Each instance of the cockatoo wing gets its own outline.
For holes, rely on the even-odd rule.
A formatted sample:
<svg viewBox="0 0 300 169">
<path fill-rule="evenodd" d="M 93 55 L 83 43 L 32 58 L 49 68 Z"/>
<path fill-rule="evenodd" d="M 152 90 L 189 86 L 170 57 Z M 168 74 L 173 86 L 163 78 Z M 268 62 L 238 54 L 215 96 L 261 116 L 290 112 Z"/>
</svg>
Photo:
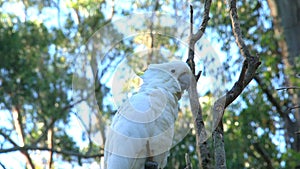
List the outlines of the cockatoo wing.
<svg viewBox="0 0 300 169">
<path fill-rule="evenodd" d="M 123 105 L 113 119 L 111 126 L 109 129 L 105 147 L 106 153 L 105 160 L 109 169 L 116 168 L 133 168 L 135 169 L 144 168 L 146 158 L 151 154 L 151 156 L 159 156 L 155 158 L 161 167 L 165 165 L 168 153 L 166 153 L 171 147 L 173 135 L 173 124 L 176 118 L 178 109 L 177 102 L 172 94 L 162 89 L 153 89 L 135 94 Z M 147 152 L 147 142 L 148 144 L 151 152 Z"/>
</svg>

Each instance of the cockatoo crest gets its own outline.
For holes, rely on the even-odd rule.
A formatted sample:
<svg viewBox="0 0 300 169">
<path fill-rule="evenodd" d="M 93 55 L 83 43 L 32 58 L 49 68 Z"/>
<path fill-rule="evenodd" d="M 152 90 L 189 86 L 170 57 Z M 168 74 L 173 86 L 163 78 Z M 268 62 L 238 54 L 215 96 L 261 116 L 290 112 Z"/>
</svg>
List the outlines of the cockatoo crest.
<svg viewBox="0 0 300 169">
<path fill-rule="evenodd" d="M 174 78 L 174 79 L 180 87 L 179 88 L 181 92 L 189 87 L 192 76 L 190 69 L 187 64 L 181 61 L 171 61 L 173 62 L 162 64 L 153 64 L 149 65 L 148 69 L 156 69 L 161 70 L 167 73 Z"/>
</svg>

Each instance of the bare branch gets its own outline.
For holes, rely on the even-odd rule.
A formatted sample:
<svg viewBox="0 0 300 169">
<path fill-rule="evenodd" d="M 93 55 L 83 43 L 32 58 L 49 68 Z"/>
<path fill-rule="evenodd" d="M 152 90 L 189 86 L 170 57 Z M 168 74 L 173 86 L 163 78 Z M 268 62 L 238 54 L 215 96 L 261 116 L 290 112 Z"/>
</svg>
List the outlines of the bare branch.
<svg viewBox="0 0 300 169">
<path fill-rule="evenodd" d="M 265 85 L 263 83 L 260 77 L 259 76 L 255 76 L 254 78 L 255 80 L 258 84 L 262 90 L 266 95 L 268 99 L 272 104 L 274 107 L 275 105 L 276 110 L 282 118 L 291 122 L 291 121 L 290 117 L 286 114 L 284 110 L 282 110 L 282 107 L 278 101 L 273 95 L 270 89 Z"/>
<path fill-rule="evenodd" d="M 238 17 L 236 5 L 236 0 L 231 0 L 230 3 L 230 16 L 232 24 L 232 28 L 234 35 L 236 39 L 236 42 L 238 46 L 240 49 L 242 56 L 244 56 L 246 58 L 251 57 L 250 53 L 242 38 L 242 35 L 240 27 L 240 23 Z"/>
<path fill-rule="evenodd" d="M 103 155 L 102 153 L 96 154 L 84 154 L 72 151 L 65 150 L 61 150 L 51 149 L 47 147 L 39 147 L 31 145 L 30 146 L 18 147 L 19 146 L 6 149 L 2 149 L 0 150 L 0 154 L 4 153 L 8 153 L 18 151 L 22 151 L 20 152 L 32 150 L 33 151 L 37 150 L 44 151 L 51 151 L 55 153 L 65 155 L 78 157 L 83 158 L 91 158 L 102 157 Z"/>
<path fill-rule="evenodd" d="M 202 115 L 202 111 L 201 106 L 198 99 L 193 99 L 195 98 L 191 95 L 193 94 L 197 94 L 197 98 L 198 98 L 198 94 L 196 86 L 191 87 L 191 89 L 195 91 L 189 91 L 190 102 L 191 104 L 194 119 L 195 119 L 194 123 L 196 128 L 196 147 L 197 153 L 199 160 L 199 168 L 211 168 L 211 162 L 212 162 L 208 145 L 206 141 L 202 142 L 204 136 L 205 137 L 207 136 L 206 135 L 204 123 Z M 193 34 L 193 7 L 194 6 L 190 5 L 190 29 L 189 50 L 187 62 L 195 78 L 196 82 L 196 84 L 201 75 L 201 70 L 196 76 L 195 72 L 194 51 L 195 47 L 195 43 L 200 39 L 202 35 L 201 36 Z M 211 0 L 206 0 L 205 5 L 204 16 L 201 29 L 204 31 L 208 21 L 208 19 L 204 17 L 208 17 L 209 13 L 209 9 L 211 2 Z M 202 32 L 199 29 L 198 32 Z M 195 107 L 197 107 L 196 111 Z"/>
<path fill-rule="evenodd" d="M 240 23 L 238 19 L 238 17 L 236 5 L 236 0 L 231 0 L 230 3 L 230 16 L 232 23 L 232 29 L 236 42 L 240 49 L 242 55 L 245 59 L 243 63 L 243 66 L 238 80 L 230 91 L 226 93 L 226 99 L 225 108 L 235 100 L 240 94 L 243 90 L 250 82 L 254 77 L 257 69 L 258 67 L 261 63 L 259 59 L 258 55 L 254 56 L 251 56 L 247 46 L 245 44 L 243 39 L 242 38 L 242 34 L 240 28 Z"/>
<path fill-rule="evenodd" d="M 1 165 L 2 169 L 6 169 L 6 167 L 4 166 L 5 165 L 0 162 L 0 167 Z"/>
<path fill-rule="evenodd" d="M 195 44 L 203 35 L 207 26 L 208 22 L 210 18 L 209 17 L 209 13 L 211 4 L 211 0 L 205 0 L 204 11 L 202 22 L 200 27 L 196 34 L 193 33 L 193 7 L 194 6 L 190 5 L 190 30 L 189 47 L 189 51 L 187 63 L 188 63 L 191 69 L 193 74 L 195 74 L 195 69 L 194 56 L 194 52 Z"/>
<path fill-rule="evenodd" d="M 189 32 L 190 38 L 190 42 L 193 37 L 193 7 L 191 3 L 190 5 L 190 34 Z"/>
<path fill-rule="evenodd" d="M 198 81 L 202 73 L 202 71 L 199 71 L 197 75 L 195 76 L 196 80 L 197 81 Z"/>
<path fill-rule="evenodd" d="M 290 86 L 292 87 L 282 87 L 275 90 L 279 90 L 277 91 L 281 90 L 285 90 L 296 89 L 300 89 L 300 87 L 294 86 Z"/>
<path fill-rule="evenodd" d="M 295 107 L 290 107 L 289 110 L 298 109 L 300 108 L 300 106 L 293 106 Z"/>
<path fill-rule="evenodd" d="M 1 134 L 4 138 L 4 140 L 6 140 L 10 142 L 13 146 L 18 146 L 18 144 L 14 141 L 12 140 L 10 136 L 6 134 L 3 130 L 0 129 L 0 136 Z"/>
<path fill-rule="evenodd" d="M 213 133 L 214 142 L 215 150 L 214 148 L 215 154 L 216 163 L 215 168 L 226 168 L 226 159 L 224 146 L 223 133 L 224 135 L 222 119 L 225 109 L 241 94 L 244 89 L 250 82 L 254 78 L 256 71 L 258 67 L 261 63 L 258 56 L 251 56 L 249 51 L 243 40 L 240 28 L 240 24 L 238 18 L 236 4 L 236 0 L 230 0 L 230 16 L 232 23 L 232 28 L 235 39 L 237 44 L 240 49 L 242 55 L 245 59 L 243 63 L 243 66 L 238 80 L 231 89 L 226 95 L 220 98 L 214 103 L 213 110 L 213 115 L 219 118 L 214 118 L 214 127 L 217 126 Z M 220 108 L 223 104 L 225 108 Z"/>
<path fill-rule="evenodd" d="M 195 75 L 195 69 L 194 54 L 195 42 L 193 38 L 193 7 L 194 6 L 190 5 L 190 27 L 189 48 L 188 57 L 187 61 L 186 61 L 190 68 L 193 74 Z"/>
<path fill-rule="evenodd" d="M 277 100 L 273 94 L 272 89 L 268 88 L 267 85 L 264 84 L 262 80 L 259 76 L 255 76 L 255 80 L 258 84 L 262 91 L 267 97 L 268 101 L 274 106 L 277 112 L 283 120 L 284 122 L 284 127 L 286 131 L 294 131 L 294 130 L 296 123 L 292 121 L 289 115 L 289 113 L 291 110 L 292 109 L 283 110 L 283 106 L 279 104 L 278 98 Z M 293 133 L 291 132 L 287 132 L 287 133 L 285 136 L 285 141 L 288 143 L 290 143 L 290 138 L 293 137 Z"/>
<path fill-rule="evenodd" d="M 195 42 L 199 40 L 203 35 L 207 26 L 208 22 L 210 18 L 209 15 L 211 3 L 213 1 L 209 0 L 206 0 L 205 2 L 204 9 L 204 13 L 202 22 L 200 27 L 196 34 L 194 35 L 194 39 L 193 39 Z"/>
<path fill-rule="evenodd" d="M 46 135 L 49 129 L 51 129 L 54 125 L 57 120 L 57 118 L 52 118 L 50 122 L 46 127 L 46 129 L 42 132 L 41 136 L 33 143 L 35 144 L 39 143 Z M 88 94 L 86 98 L 83 98 L 71 104 L 64 107 L 63 107 L 61 111 L 63 112 L 68 110 L 72 108 L 76 105 L 82 102 L 88 98 L 94 93 L 92 92 Z"/>
</svg>

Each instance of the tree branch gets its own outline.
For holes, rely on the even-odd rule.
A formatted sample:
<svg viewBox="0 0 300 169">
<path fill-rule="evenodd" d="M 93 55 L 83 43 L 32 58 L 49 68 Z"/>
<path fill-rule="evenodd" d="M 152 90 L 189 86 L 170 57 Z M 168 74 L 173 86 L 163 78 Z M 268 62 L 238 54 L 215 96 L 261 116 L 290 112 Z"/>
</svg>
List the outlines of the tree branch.
<svg viewBox="0 0 300 169">
<path fill-rule="evenodd" d="M 295 128 L 296 123 L 292 121 L 290 117 L 289 118 L 289 113 L 291 110 L 291 108 L 287 108 L 287 110 L 283 110 L 283 107 L 279 102 L 273 95 L 273 94 L 272 90 L 268 88 L 264 83 L 263 85 L 262 79 L 258 76 L 253 77 L 258 84 L 258 85 L 266 96 L 269 102 L 273 105 L 280 116 L 283 119 L 284 123 L 285 130 L 287 131 L 287 134 L 285 134 L 285 139 L 286 143 L 291 143 L 290 140 L 291 137 L 293 137 L 294 133 L 296 126 Z M 285 106 L 288 107 L 288 105 Z"/>
<path fill-rule="evenodd" d="M 238 17 L 236 5 L 236 0 L 231 0 L 230 3 L 230 16 L 232 24 L 232 28 L 234 35 L 235 39 L 236 37 L 236 42 L 238 46 L 240 49 L 242 56 L 247 57 L 245 58 L 251 57 L 250 53 L 242 38 L 242 35 L 240 27 L 240 23 Z"/>
<path fill-rule="evenodd" d="M 5 165 L 0 162 L 0 167 L 1 165 L 2 169 L 6 169 L 6 167 L 4 166 Z"/>
<path fill-rule="evenodd" d="M 227 94 L 226 92 L 226 99 L 225 108 L 235 100 L 242 91 L 250 82 L 254 77 L 257 69 L 258 67 L 261 63 L 258 56 L 251 56 L 247 46 L 245 44 L 243 38 L 242 40 L 242 35 L 240 27 L 240 23 L 238 17 L 236 5 L 236 0 L 231 0 L 230 3 L 230 16 L 232 24 L 232 30 L 237 44 L 240 49 L 242 55 L 245 59 L 243 63 L 243 66 L 238 80 L 233 87 Z"/>
<path fill-rule="evenodd" d="M 289 108 L 289 110 L 298 109 L 300 108 L 299 104 L 298 106 L 294 106 Z"/>
<path fill-rule="evenodd" d="M 209 15 L 211 3 L 213 1 L 209 0 L 205 0 L 204 11 L 203 19 L 200 27 L 196 34 L 193 37 L 193 38 L 195 41 L 195 42 L 199 40 L 203 35 L 207 26 L 208 22 L 210 18 Z"/>
<path fill-rule="evenodd" d="M 31 145 L 30 146 L 26 146 L 22 147 L 17 146 L 10 148 L 6 149 L 2 149 L 0 150 L 0 154 L 4 153 L 8 153 L 18 151 L 26 151 L 33 150 L 47 151 L 51 151 L 55 153 L 65 155 L 78 157 L 83 158 L 91 158 L 102 157 L 103 155 L 102 153 L 98 154 L 84 154 L 72 151 L 65 150 L 61 150 L 51 149 L 47 147 L 39 147 Z"/>
<path fill-rule="evenodd" d="M 265 93 L 268 99 L 271 103 L 276 109 L 280 116 L 284 119 L 288 121 L 288 123 L 292 122 L 292 121 L 288 115 L 283 109 L 282 111 L 282 107 L 277 100 L 273 95 L 271 90 L 265 85 L 263 83 L 260 77 L 259 76 L 255 76 L 254 78 L 255 80 L 258 84 L 263 92 L 264 93 Z"/>
<path fill-rule="evenodd" d="M 18 144 L 11 139 L 9 135 L 7 135 L 1 128 L 0 130 L 0 136 L 1 134 L 4 138 L 4 140 L 6 140 L 10 142 L 13 146 L 18 146 Z"/>
<path fill-rule="evenodd" d="M 196 34 L 193 33 L 193 7 L 194 6 L 190 5 L 190 30 L 189 47 L 189 52 L 187 62 L 189 65 L 191 69 L 193 74 L 195 74 L 195 70 L 194 55 L 194 51 L 196 42 L 202 37 L 204 33 L 207 26 L 208 22 L 210 18 L 209 15 L 211 3 L 211 0 L 205 0 L 204 11 L 202 22 L 200 27 Z M 197 79 L 196 79 L 197 81 L 199 80 Z"/>
<path fill-rule="evenodd" d="M 213 127 L 217 129 L 213 131 L 215 151 L 216 168 L 226 168 L 226 158 L 225 154 L 223 134 L 224 134 L 222 120 L 223 115 L 225 110 L 241 93 L 254 77 L 258 67 L 261 63 L 258 56 L 251 56 L 249 51 L 243 40 L 240 27 L 240 23 L 238 19 L 236 4 L 236 0 L 230 0 L 230 16 L 232 24 L 232 30 L 237 44 L 240 49 L 242 55 L 245 59 L 243 63 L 242 69 L 239 76 L 238 80 L 226 95 L 220 98 L 215 102 L 213 107 L 214 123 Z"/>
<path fill-rule="evenodd" d="M 23 123 L 22 125 L 23 118 L 22 118 L 20 110 L 18 105 L 14 106 L 13 106 L 11 111 L 13 119 L 14 126 L 16 131 L 19 138 L 20 144 L 22 146 L 24 146 L 25 143 L 24 142 L 25 138 L 24 140 L 24 134 Z"/>
<path fill-rule="evenodd" d="M 12 110 L 11 110 L 13 118 L 13 121 L 15 129 L 19 138 L 20 144 L 22 148 L 25 145 L 24 130 L 22 122 L 23 121 L 22 118 L 20 109 L 18 105 L 18 104 L 15 106 L 13 106 Z M 35 167 L 31 158 L 28 152 L 24 150 L 20 152 L 25 156 L 26 160 L 26 164 L 28 168 L 35 169 Z M 11 138 L 10 141 L 13 145 L 13 142 Z"/>
<path fill-rule="evenodd" d="M 195 124 L 196 132 L 196 147 L 197 153 L 199 160 L 199 167 L 202 168 L 212 168 L 211 162 L 212 162 L 208 145 L 206 141 L 200 141 L 205 139 L 202 138 L 208 137 L 206 135 L 204 123 L 202 115 L 202 111 L 201 106 L 199 102 L 198 97 L 197 87 L 195 85 L 192 90 L 196 90 L 195 91 L 191 91 L 189 92 L 191 105 L 194 119 L 195 119 L 194 124 Z M 204 32 L 208 22 L 209 18 L 209 11 L 211 3 L 211 0 L 206 0 L 205 2 L 205 6 L 203 20 L 200 28 L 196 34 L 194 36 L 193 31 L 193 7 L 194 6 L 190 5 L 190 28 L 189 49 L 188 58 L 186 62 L 189 66 L 195 78 L 196 82 L 196 84 L 201 75 L 201 70 L 196 76 L 195 72 L 195 68 L 194 55 L 195 44 L 202 36 Z M 197 99 L 194 100 L 192 96 L 193 93 L 197 95 Z M 193 106 L 198 108 L 198 110 L 194 110 Z"/>
<path fill-rule="evenodd" d="M 47 125 L 45 130 L 43 131 L 41 136 L 33 143 L 34 145 L 39 143 L 46 135 L 47 134 L 49 129 L 51 129 L 54 125 L 57 119 L 58 118 L 52 118 L 49 124 L 50 125 Z M 62 111 L 66 111 L 72 108 L 76 105 L 80 103 L 90 97 L 93 93 L 92 91 L 90 94 L 88 94 L 86 98 L 83 98 L 71 104 L 64 107 L 63 107 L 61 111 L 64 112 Z"/>
<path fill-rule="evenodd" d="M 260 143 L 255 142 L 257 143 L 253 143 L 253 145 L 256 150 L 263 158 L 265 160 L 267 164 L 267 169 L 274 169 L 273 165 L 272 167 L 272 162 L 268 154 L 265 150 L 265 149 L 262 148 L 259 144 Z"/>
<path fill-rule="evenodd" d="M 220 169 L 226 169 L 226 159 L 224 145 L 224 136 L 223 124 L 221 120 L 219 124 L 219 125 L 213 133 L 214 148 L 215 164 L 215 168 Z"/>
<path fill-rule="evenodd" d="M 191 163 L 188 153 L 185 153 L 185 155 L 186 167 L 183 169 L 192 169 Z"/>
<path fill-rule="evenodd" d="M 236 0 L 231 0 L 230 5 L 230 15 L 232 23 L 232 28 L 234 36 L 239 47 L 242 55 L 245 58 L 242 69 L 240 73 L 238 81 L 236 82 L 229 92 L 226 93 L 225 98 L 226 96 L 226 101 L 224 107 L 225 108 L 229 106 L 241 93 L 245 87 L 249 84 L 251 80 L 255 77 L 256 71 L 258 67 L 261 63 L 258 56 L 251 56 L 249 51 L 242 38 L 242 36 L 240 28 L 240 24 L 238 18 L 236 6 Z M 223 100 L 222 97 L 221 100 Z"/>
<path fill-rule="evenodd" d="M 52 128 L 48 130 L 47 135 L 47 140 L 48 148 L 52 150 L 54 146 L 53 140 L 54 134 L 53 128 Z M 53 158 L 53 151 L 49 151 L 48 167 L 50 169 L 52 168 Z"/>
<path fill-rule="evenodd" d="M 285 90 L 296 89 L 300 89 L 300 87 L 295 86 L 291 86 L 289 87 L 282 87 L 277 89 L 275 89 L 279 91 L 280 90 Z"/>
</svg>

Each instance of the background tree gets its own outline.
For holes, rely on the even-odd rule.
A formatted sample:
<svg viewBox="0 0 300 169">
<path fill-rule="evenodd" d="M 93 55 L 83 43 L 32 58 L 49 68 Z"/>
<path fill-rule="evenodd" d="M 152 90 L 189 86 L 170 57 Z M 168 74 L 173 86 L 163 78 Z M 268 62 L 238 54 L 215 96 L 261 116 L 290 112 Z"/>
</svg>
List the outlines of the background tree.
<svg viewBox="0 0 300 169">
<path fill-rule="evenodd" d="M 86 54 L 93 56 L 103 55 L 102 51 L 113 41 L 113 37 L 121 37 L 119 30 L 107 23 L 113 23 L 115 18 L 119 18 L 137 12 L 146 12 L 161 11 L 187 22 L 189 21 L 189 4 L 183 0 L 169 1 L 126 1 L 127 7 L 123 9 L 119 2 L 103 1 L 47 1 L 39 2 L 38 1 L 1 1 L 0 6 L 0 59 L 0 101 L 1 113 L 4 120 L 0 125 L 0 155 L 7 154 L 18 151 L 25 157 L 28 168 L 38 168 L 43 166 L 42 162 L 34 155 L 40 150 L 48 168 L 55 168 L 65 162 L 75 161 L 80 165 L 86 163 L 99 162 L 103 148 L 91 140 L 96 129 L 103 129 L 103 126 L 93 126 L 88 124 L 84 126 L 85 131 L 80 140 L 76 139 L 69 133 L 65 129 L 73 123 L 74 117 L 79 116 L 76 112 L 75 106 L 85 103 L 89 94 L 82 87 L 87 87 L 89 83 L 78 85 L 73 95 L 77 96 L 75 100 L 71 95 L 73 74 L 78 81 L 87 82 L 86 76 L 80 76 L 78 72 L 82 65 L 77 65 L 75 60 Z M 252 54 L 258 53 L 262 62 L 255 78 L 236 101 L 225 110 L 223 121 L 227 168 L 294 168 L 299 167 L 300 152 L 300 118 L 299 109 L 300 99 L 299 58 L 299 1 L 261 0 L 242 0 L 237 2 L 237 7 L 243 38 Z M 85 61 L 92 67 L 95 85 L 90 87 L 94 91 L 99 109 L 92 113 L 106 118 L 99 119 L 109 121 L 116 109 L 108 101 L 112 92 L 108 85 L 107 78 L 112 76 L 112 72 L 123 58 L 127 58 L 132 65 L 138 65 L 142 61 L 127 56 L 135 51 L 137 46 L 144 45 L 149 48 L 164 49 L 176 56 L 181 49 L 179 44 L 174 39 L 156 35 L 151 31 L 147 36 L 137 36 L 123 40 L 108 52 L 107 57 L 87 57 Z M 204 36 L 214 44 L 215 49 L 220 48 L 224 75 L 228 85 L 222 86 L 229 90 L 233 82 L 237 81 L 242 64 L 231 28 L 230 14 L 230 4 L 223 1 L 212 1 L 209 15 L 210 19 Z M 185 168 L 185 153 L 189 154 L 194 169 L 199 162 L 195 150 L 195 131 L 191 130 L 185 138 L 172 149 L 168 162 L 168 168 Z M 192 1 L 194 8 L 194 27 L 199 27 L 202 21 L 204 1 Z M 97 39 L 102 41 L 103 46 L 94 46 L 91 50 L 88 42 L 92 42 L 91 35 L 104 26 L 103 38 Z M 154 49 L 154 53 L 148 53 L 144 55 L 147 59 L 147 64 L 154 60 L 156 55 L 162 52 Z M 14 6 L 21 5 L 23 10 L 21 15 L 8 9 Z M 204 114 L 212 106 L 212 102 L 201 102 Z M 203 92 L 200 97 L 214 99 L 213 93 Z M 203 65 L 197 63 L 196 67 L 203 67 L 203 73 L 200 79 L 208 76 L 207 71 Z M 147 26 L 149 30 L 160 29 L 149 20 Z M 201 42 L 196 48 L 201 51 L 203 46 Z M 0 163 L 2 167 L 7 164 L 1 158 Z M 96 66 L 100 64 L 103 66 L 101 70 Z M 212 142 L 208 140 L 208 144 L 211 148 Z M 78 145 L 83 141 L 86 145 Z M 50 17 L 44 17 L 47 13 Z M 283 90 L 275 90 L 283 87 Z"/>
<path fill-rule="evenodd" d="M 1 153 L 7 153 L 18 151 L 25 156 L 27 168 L 38 168 L 44 165 L 48 168 L 53 168 L 54 154 L 60 155 L 54 160 L 73 161 L 77 161 L 79 165 L 82 165 L 82 159 L 96 158 L 102 156 L 101 148 L 95 146 L 89 138 L 89 146 L 81 149 L 74 139 L 65 130 L 66 126 L 70 126 L 70 120 L 74 113 L 72 113 L 73 107 L 83 100 L 74 100 L 70 94 L 72 83 L 72 77 L 74 68 L 73 61 L 75 56 L 79 53 L 78 49 L 88 38 L 99 27 L 109 21 L 111 16 L 105 17 L 100 8 L 107 5 L 104 1 L 94 2 L 87 1 L 73 2 L 69 2 L 62 11 L 60 1 L 17 1 L 15 2 L 1 2 L 1 34 L 0 38 L 1 74 L 0 80 L 1 90 L 1 114 L 5 114 L 9 125 L 1 125 L 0 134 L 4 139 L 1 140 Z M 53 21 L 47 22 L 48 17 L 44 20 L 35 17 L 44 17 L 49 7 L 57 18 Z M 101 103 L 107 86 L 98 84 L 98 97 L 99 103 Z M 10 12 L 4 12 L 14 6 L 24 7 L 21 16 Z M 44 153 L 39 154 L 44 158 L 40 160 L 33 155 L 42 151 L 47 151 L 48 155 Z M 36 12 L 36 16 L 28 15 Z M 69 12 L 66 15 L 61 12 Z M 104 105 L 100 104 L 103 110 Z M 75 13 L 75 17 L 70 15 Z M 43 164 L 44 160 L 48 164 Z M 110 108 L 105 110 L 109 112 Z M 90 138 L 90 134 L 86 137 Z"/>
</svg>

